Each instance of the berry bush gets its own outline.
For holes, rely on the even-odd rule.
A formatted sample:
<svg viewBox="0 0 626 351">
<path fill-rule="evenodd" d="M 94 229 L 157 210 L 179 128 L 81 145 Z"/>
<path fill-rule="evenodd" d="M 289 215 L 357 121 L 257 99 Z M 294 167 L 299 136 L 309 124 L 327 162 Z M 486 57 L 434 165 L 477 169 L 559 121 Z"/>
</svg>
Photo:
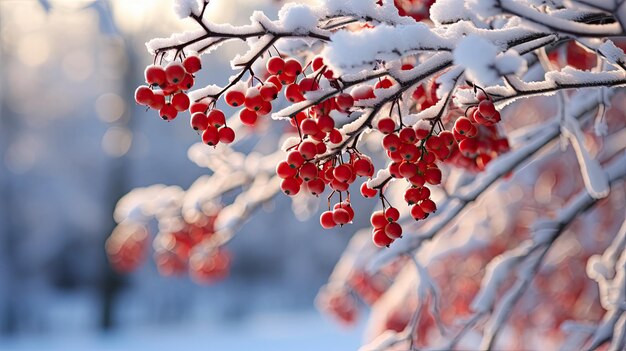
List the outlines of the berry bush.
<svg viewBox="0 0 626 351">
<path fill-rule="evenodd" d="M 197 282 L 212 282 L 227 275 L 230 256 L 224 247 L 256 209 L 282 192 L 296 203 L 318 198 L 325 208 L 319 215 L 319 225 L 331 231 L 338 226 L 355 226 L 354 236 L 317 300 L 318 306 L 344 324 L 353 324 L 364 305 L 372 308 L 363 350 L 474 349 L 563 349 L 624 349 L 626 340 L 626 200 L 623 180 L 626 175 L 626 110 L 623 104 L 626 69 L 625 43 L 626 3 L 616 0 L 589 1 L 487 0 L 325 0 L 316 5 L 285 3 L 274 21 L 261 12 L 253 12 L 247 25 L 216 24 L 205 19 L 209 0 L 175 0 L 174 9 L 180 18 L 196 22 L 198 29 L 148 41 L 147 48 L 154 62 L 145 69 L 145 84 L 136 88 L 135 101 L 170 123 L 185 118 L 200 141 L 188 152 L 192 161 L 213 171 L 188 188 L 156 186 L 134 190 L 119 201 L 114 217 L 119 224 L 106 244 L 112 265 L 125 273 L 143 263 L 149 244 L 148 222 L 156 218 L 159 230 L 152 240 L 156 265 L 164 275 L 187 273 Z M 230 60 L 234 73 L 227 82 L 195 88 L 196 78 L 211 68 L 209 54 L 231 40 L 245 43 L 248 49 Z M 251 136 L 267 133 L 270 128 L 281 135 L 273 153 L 239 152 L 231 147 Z M 378 203 L 368 223 L 355 222 L 355 195 Z M 220 201 L 222 194 L 236 191 L 233 202 Z"/>
</svg>

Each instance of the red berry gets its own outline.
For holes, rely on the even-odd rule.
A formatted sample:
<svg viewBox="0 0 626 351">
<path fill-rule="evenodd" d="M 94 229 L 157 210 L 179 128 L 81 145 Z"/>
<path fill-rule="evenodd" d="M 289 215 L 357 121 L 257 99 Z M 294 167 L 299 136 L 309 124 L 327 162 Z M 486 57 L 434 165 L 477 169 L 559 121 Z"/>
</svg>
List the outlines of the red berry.
<svg viewBox="0 0 626 351">
<path fill-rule="evenodd" d="M 326 133 L 331 132 L 334 128 L 335 126 L 335 122 L 333 118 L 327 115 L 323 115 L 318 118 L 317 123 L 319 130 Z"/>
<path fill-rule="evenodd" d="M 350 202 L 346 201 L 344 201 L 334 205 L 333 209 L 336 210 L 340 208 L 342 208 L 346 210 L 348 212 L 349 216 L 349 221 L 352 221 L 354 217 L 355 213 L 353 208 L 351 206 Z"/>
<path fill-rule="evenodd" d="M 407 161 L 417 161 L 417 160 L 420 155 L 420 151 L 416 145 L 414 144 L 401 144 L 399 150 L 400 153 L 403 159 Z"/>
<path fill-rule="evenodd" d="M 321 226 L 325 229 L 330 229 L 336 226 L 337 224 L 334 219 L 333 216 L 333 211 L 326 211 L 321 214 L 320 218 L 320 222 Z"/>
<path fill-rule="evenodd" d="M 438 168 L 428 168 L 424 173 L 424 177 L 427 183 L 434 185 L 440 184 L 441 183 L 442 175 L 441 170 Z"/>
<path fill-rule="evenodd" d="M 418 174 L 410 178 L 409 181 L 412 184 L 410 185 L 421 187 L 425 184 L 425 178 L 421 175 Z"/>
<path fill-rule="evenodd" d="M 311 66 L 313 70 L 313 71 L 317 71 L 323 67 L 324 66 L 324 62 L 323 57 L 319 56 L 316 56 L 311 62 Z"/>
<path fill-rule="evenodd" d="M 233 107 L 237 107 L 243 105 L 245 101 L 245 95 L 243 92 L 235 90 L 229 90 L 225 95 L 225 100 L 229 105 Z"/>
<path fill-rule="evenodd" d="M 410 188 L 405 191 L 404 198 L 407 203 L 407 204 L 412 205 L 416 203 L 421 200 L 420 195 L 420 191 L 416 188 Z"/>
<path fill-rule="evenodd" d="M 312 180 L 318 177 L 318 170 L 315 164 L 310 162 L 306 162 L 300 167 L 299 172 L 300 176 L 303 180 L 307 181 Z"/>
<path fill-rule="evenodd" d="M 270 113 L 272 110 L 272 105 L 271 103 L 267 101 L 263 101 L 261 104 L 261 107 L 258 109 L 257 114 L 260 116 L 266 115 Z"/>
<path fill-rule="evenodd" d="M 229 144 L 233 142 L 235 138 L 235 133 L 233 129 L 229 127 L 226 127 L 219 129 L 219 141 L 226 144 Z"/>
<path fill-rule="evenodd" d="M 415 130 L 409 127 L 404 127 L 399 133 L 399 137 L 402 142 L 407 143 L 413 144 L 417 141 L 416 136 Z"/>
<path fill-rule="evenodd" d="M 294 77 L 302 73 L 302 67 L 300 63 L 296 60 L 290 58 L 285 61 L 284 66 L 284 74 L 290 76 Z"/>
<path fill-rule="evenodd" d="M 195 130 L 199 130 L 202 131 L 206 130 L 209 124 L 208 123 L 208 119 L 206 115 L 201 112 L 197 112 L 192 115 L 190 123 L 191 123 L 191 127 Z"/>
<path fill-rule="evenodd" d="M 393 152 L 397 150 L 400 146 L 401 142 L 399 138 L 396 134 L 388 134 L 383 138 L 382 143 L 383 147 L 387 150 Z"/>
<path fill-rule="evenodd" d="M 377 191 L 376 189 L 372 189 L 367 186 L 367 182 L 365 182 L 361 185 L 360 189 L 361 195 L 366 198 L 371 198 L 377 195 Z"/>
<path fill-rule="evenodd" d="M 239 116 L 242 123 L 243 124 L 249 126 L 254 126 L 256 122 L 258 117 L 256 112 L 246 109 L 242 109 L 240 112 Z"/>
<path fill-rule="evenodd" d="M 384 229 L 385 233 L 389 238 L 394 239 L 400 238 L 402 235 L 402 227 L 396 222 L 391 222 L 386 225 Z"/>
<path fill-rule="evenodd" d="M 326 144 L 324 143 L 318 143 L 316 146 L 316 153 L 320 155 L 324 154 L 327 150 Z"/>
<path fill-rule="evenodd" d="M 270 83 L 265 83 L 260 89 L 259 91 L 261 96 L 264 101 L 271 101 L 276 99 L 278 95 L 278 89 L 274 84 Z"/>
<path fill-rule="evenodd" d="M 338 107 L 341 111 L 346 111 L 354 105 L 354 100 L 353 98 L 350 94 L 344 93 L 338 95 L 335 99 L 336 103 Z"/>
<path fill-rule="evenodd" d="M 291 151 L 288 155 L 287 159 L 287 163 L 293 168 L 298 168 L 303 165 L 305 161 L 301 154 L 297 151 Z"/>
<path fill-rule="evenodd" d="M 479 103 L 478 108 L 478 110 L 482 116 L 483 116 L 488 119 L 492 118 L 495 113 L 497 112 L 493 103 L 491 100 L 483 100 Z"/>
<path fill-rule="evenodd" d="M 190 74 L 186 74 L 178 85 L 177 87 L 181 90 L 188 90 L 194 86 L 195 81 L 192 75 Z"/>
<path fill-rule="evenodd" d="M 384 228 L 385 225 L 389 222 L 385 216 L 384 212 L 382 211 L 377 211 L 373 212 L 371 217 L 370 220 L 371 223 L 374 228 Z"/>
<path fill-rule="evenodd" d="M 206 113 L 207 107 L 208 109 L 208 104 L 199 102 L 195 102 L 193 103 L 192 103 L 189 109 L 189 110 L 192 115 L 197 112 Z"/>
<path fill-rule="evenodd" d="M 462 135 L 466 135 L 468 131 L 469 131 L 474 127 L 473 124 L 468 118 L 464 117 L 461 117 L 457 119 L 455 123 L 454 128 L 458 133 Z"/>
<path fill-rule="evenodd" d="M 374 230 L 372 238 L 374 244 L 379 247 L 388 247 L 393 241 L 385 232 L 384 228 L 380 228 L 375 230 Z"/>
<path fill-rule="evenodd" d="M 207 116 L 209 125 L 219 128 L 225 125 L 225 117 L 224 113 L 220 110 L 218 109 L 214 109 L 208 112 Z"/>
<path fill-rule="evenodd" d="M 315 135 L 320 131 L 317 124 L 315 120 L 308 118 L 304 120 L 303 120 L 300 125 L 300 129 L 304 134 L 309 135 Z"/>
<path fill-rule="evenodd" d="M 423 120 L 422 120 L 417 123 L 417 124 L 415 128 L 416 136 L 417 139 L 422 140 L 426 138 L 427 138 L 430 133 L 431 129 L 431 125 L 427 122 Z"/>
<path fill-rule="evenodd" d="M 443 148 L 443 141 L 436 135 L 431 135 L 426 142 L 426 147 L 430 150 L 436 150 L 441 148 L 442 146 Z"/>
<path fill-rule="evenodd" d="M 371 99 L 376 98 L 376 96 L 371 86 L 367 85 L 363 85 L 355 88 L 350 92 L 352 96 L 355 101 L 367 99 Z"/>
<path fill-rule="evenodd" d="M 281 189 L 286 195 L 293 196 L 297 194 L 300 190 L 300 183 L 294 178 L 288 178 L 283 180 L 281 183 Z"/>
<path fill-rule="evenodd" d="M 175 119 L 178 113 L 178 111 L 170 104 L 166 104 L 160 109 L 159 113 L 162 119 L 170 121 L 171 120 Z"/>
<path fill-rule="evenodd" d="M 404 161 L 399 165 L 398 172 L 403 178 L 409 179 L 414 176 L 417 175 L 418 171 L 417 167 L 414 163 L 405 161 Z"/>
<path fill-rule="evenodd" d="M 180 62 L 174 61 L 168 64 L 165 69 L 167 83 L 171 84 L 176 85 L 181 82 L 187 72 L 186 73 L 184 66 Z"/>
<path fill-rule="evenodd" d="M 210 146 L 214 146 L 218 144 L 220 139 L 218 130 L 217 128 L 212 126 L 208 126 L 206 130 L 204 131 L 202 135 L 202 139 L 204 143 Z"/>
<path fill-rule="evenodd" d="M 329 185 L 333 190 L 341 192 L 346 191 L 347 191 L 349 187 L 349 183 L 345 182 L 342 182 L 336 179 L 333 179 L 330 183 Z"/>
<path fill-rule="evenodd" d="M 308 78 L 303 78 L 298 84 L 302 92 L 306 92 L 318 90 L 319 89 L 319 85 L 317 81 L 313 78 L 307 77 Z"/>
<path fill-rule="evenodd" d="M 150 85 L 159 86 L 163 86 L 166 82 L 166 73 L 164 68 L 160 66 L 156 65 L 148 65 L 145 70 L 145 75 L 146 83 Z"/>
<path fill-rule="evenodd" d="M 478 169 L 483 170 L 485 169 L 487 165 L 492 159 L 492 157 L 487 154 L 480 154 L 476 159 L 476 164 L 478 168 Z"/>
<path fill-rule="evenodd" d="M 340 165 L 334 169 L 333 174 L 336 179 L 342 182 L 347 182 L 352 176 L 352 167 L 347 164 L 342 164 Z"/>
<path fill-rule="evenodd" d="M 332 129 L 329 134 L 329 139 L 330 143 L 335 144 L 340 144 L 343 140 L 343 136 L 339 130 L 337 129 Z"/>
<path fill-rule="evenodd" d="M 371 177 L 373 175 L 374 171 L 374 167 L 371 161 L 365 158 L 361 158 L 354 161 L 353 168 L 355 173 L 359 176 Z"/>
<path fill-rule="evenodd" d="M 195 55 L 190 55 L 185 58 L 183 62 L 183 65 L 186 71 L 191 74 L 198 72 L 201 68 L 201 60 L 199 56 Z"/>
<path fill-rule="evenodd" d="M 325 189 L 325 185 L 324 181 L 319 178 L 318 178 L 310 180 L 306 183 L 307 187 L 312 195 L 318 196 L 323 193 L 324 189 Z"/>
<path fill-rule="evenodd" d="M 421 201 L 419 205 L 424 212 L 426 213 L 430 213 L 435 212 L 437 208 L 435 203 L 430 199 L 425 199 Z"/>
<path fill-rule="evenodd" d="M 315 143 L 308 141 L 304 141 L 299 145 L 298 150 L 305 160 L 309 160 L 314 158 L 317 153 L 317 148 Z"/>
<path fill-rule="evenodd" d="M 342 208 L 338 208 L 338 209 L 333 210 L 333 218 L 334 220 L 337 224 L 342 225 L 346 224 L 350 222 L 350 217 L 349 213 L 346 209 Z"/>
<path fill-rule="evenodd" d="M 305 100 L 304 95 L 303 97 L 302 91 L 299 85 L 295 84 L 292 84 L 288 85 L 285 91 L 285 97 L 286 97 L 288 101 L 295 103 L 300 102 Z"/>
<path fill-rule="evenodd" d="M 259 89 L 252 87 L 247 90 L 244 103 L 247 109 L 255 111 L 259 111 L 265 101 L 263 99 L 260 94 Z"/>
<path fill-rule="evenodd" d="M 163 108 L 164 105 L 165 107 L 165 97 L 162 92 L 154 92 L 153 98 L 149 106 L 151 108 L 155 110 L 159 110 Z"/>
<path fill-rule="evenodd" d="M 384 79 L 378 81 L 375 85 L 375 89 L 387 89 L 393 86 L 393 82 L 392 80 L 388 78 L 384 78 Z"/>
<path fill-rule="evenodd" d="M 397 209 L 393 207 L 389 207 L 384 213 L 386 218 L 389 222 L 396 222 L 399 218 L 400 214 L 398 210 Z"/>
<path fill-rule="evenodd" d="M 135 94 L 135 100 L 138 104 L 147 106 L 151 104 L 153 100 L 154 96 L 154 94 L 152 90 L 147 86 L 140 86 L 136 89 Z"/>
<path fill-rule="evenodd" d="M 383 118 L 378 121 L 378 122 L 377 126 L 380 131 L 385 134 L 389 134 L 393 133 L 396 127 L 396 125 L 392 118 Z"/>
<path fill-rule="evenodd" d="M 284 72 L 276 76 L 279 81 L 280 84 L 284 86 L 285 85 L 289 85 L 294 83 L 296 79 L 296 76 L 292 76 L 287 74 Z"/>
<path fill-rule="evenodd" d="M 190 101 L 188 96 L 184 93 L 176 93 L 172 98 L 171 103 L 177 111 L 184 111 L 188 109 L 190 105 Z"/>
<path fill-rule="evenodd" d="M 285 62 L 282 58 L 278 56 L 274 56 L 269 59 L 266 64 L 266 68 L 269 74 L 273 75 L 277 75 L 282 73 L 284 69 L 285 63 Z"/>
<path fill-rule="evenodd" d="M 276 168 L 276 172 L 279 177 L 283 179 L 294 177 L 295 177 L 297 173 L 297 169 L 290 166 L 287 162 L 283 161 L 279 163 L 278 163 Z"/>
<path fill-rule="evenodd" d="M 279 78 L 275 75 L 270 75 L 265 81 L 266 84 L 269 83 L 273 84 L 277 89 L 278 91 L 282 90 L 282 86 L 283 86 Z"/>
<path fill-rule="evenodd" d="M 468 157 L 472 157 L 477 153 L 478 147 L 478 142 L 473 138 L 469 138 L 463 140 L 459 142 L 459 150 L 464 156 Z"/>
<path fill-rule="evenodd" d="M 424 212 L 420 206 L 419 205 L 415 205 L 411 207 L 410 213 L 412 217 L 416 220 L 422 220 L 428 217 L 428 213 Z"/>
</svg>

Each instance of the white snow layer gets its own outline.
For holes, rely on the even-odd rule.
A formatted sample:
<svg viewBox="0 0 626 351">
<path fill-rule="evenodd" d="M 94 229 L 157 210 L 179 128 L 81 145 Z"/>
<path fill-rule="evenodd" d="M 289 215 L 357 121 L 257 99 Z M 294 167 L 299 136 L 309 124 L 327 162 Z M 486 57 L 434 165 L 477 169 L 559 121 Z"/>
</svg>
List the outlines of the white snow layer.
<svg viewBox="0 0 626 351">
<path fill-rule="evenodd" d="M 458 46 L 453 52 L 454 60 L 455 64 L 465 67 L 468 78 L 482 85 L 490 85 L 496 82 L 499 78 L 498 73 L 494 70 L 495 58 L 498 53 L 498 48 L 487 40 L 475 34 L 470 34 L 459 42 Z"/>
<path fill-rule="evenodd" d="M 561 128 L 563 134 L 571 143 L 576 154 L 585 186 L 588 192 L 593 198 L 598 199 L 604 198 L 609 194 L 610 188 L 609 181 L 607 173 L 603 170 L 598 161 L 590 156 L 584 145 L 584 136 L 579 122 L 570 116 L 566 115 Z"/>
<path fill-rule="evenodd" d="M 287 3 L 281 9 L 278 14 L 280 23 L 285 30 L 296 33 L 305 33 L 314 30 L 318 23 L 318 17 L 310 7 L 301 4 Z"/>
<path fill-rule="evenodd" d="M 199 15 L 201 10 L 201 0 L 175 0 L 173 3 L 173 9 L 175 13 L 179 18 L 183 19 L 188 17 L 192 14 Z"/>
</svg>

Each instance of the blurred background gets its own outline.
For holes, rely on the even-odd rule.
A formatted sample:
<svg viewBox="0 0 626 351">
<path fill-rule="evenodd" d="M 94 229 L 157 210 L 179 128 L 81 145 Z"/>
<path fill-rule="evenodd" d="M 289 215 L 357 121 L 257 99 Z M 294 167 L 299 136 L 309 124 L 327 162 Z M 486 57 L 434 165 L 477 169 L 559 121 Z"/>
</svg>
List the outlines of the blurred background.
<svg viewBox="0 0 626 351">
<path fill-rule="evenodd" d="M 199 139 L 183 117 L 169 124 L 134 104 L 133 91 L 143 80 L 143 69 L 153 61 L 143 45 L 147 40 L 193 27 L 194 23 L 177 20 L 171 10 L 172 0 L 0 0 L 0 350 L 158 350 L 179 347 L 208 350 L 349 350 L 358 348 L 362 326 L 349 330 L 338 328 L 314 309 L 313 302 L 318 289 L 325 282 L 350 235 L 350 229 L 331 235 L 320 230 L 315 217 L 303 226 L 291 215 L 289 199 L 281 196 L 267 213 L 254 217 L 228 246 L 234 257 L 230 275 L 226 280 L 209 286 L 197 286 L 186 277 L 170 278 L 159 276 L 151 259 L 133 274 L 121 276 L 111 270 L 103 246 L 114 225 L 112 213 L 117 200 L 131 189 L 160 183 L 188 188 L 196 178 L 207 172 L 187 159 L 187 148 Z M 218 22 L 246 23 L 253 9 L 265 9 L 270 17 L 276 13 L 277 1 L 213 1 L 208 17 Z M 234 43 L 203 59 L 209 73 L 198 83 L 225 82 L 230 71 L 228 61 L 239 49 Z M 274 225 L 278 219 L 285 225 Z"/>
</svg>

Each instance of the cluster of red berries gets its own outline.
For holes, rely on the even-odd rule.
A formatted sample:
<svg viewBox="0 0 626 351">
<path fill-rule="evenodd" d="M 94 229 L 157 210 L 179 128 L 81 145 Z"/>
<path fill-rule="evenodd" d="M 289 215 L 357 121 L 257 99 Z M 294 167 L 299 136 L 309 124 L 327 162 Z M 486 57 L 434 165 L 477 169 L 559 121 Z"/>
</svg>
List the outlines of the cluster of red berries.
<svg viewBox="0 0 626 351">
<path fill-rule="evenodd" d="M 193 223 L 187 223 L 182 217 L 177 219 L 179 221 L 177 230 L 163 230 L 156 235 L 153 244 L 155 250 L 154 257 L 159 272 L 164 276 L 179 275 L 188 272 L 192 279 L 200 283 L 210 283 L 227 276 L 230 262 L 230 254 L 223 249 L 209 244 L 214 234 L 214 223 L 217 213 L 205 216 Z"/>
<path fill-rule="evenodd" d="M 293 94 L 291 87 L 302 72 L 302 66 L 298 60 L 292 58 L 284 59 L 278 56 L 274 56 L 267 61 L 266 66 L 268 77 L 263 81 L 259 81 L 259 85 L 247 87 L 243 84 L 234 85 L 225 95 L 225 100 L 227 104 L 233 107 L 244 107 L 239 113 L 239 118 L 244 125 L 253 126 L 256 124 L 259 117 L 269 114 L 272 110 L 272 102 L 278 98 L 280 92 L 286 87 L 285 94 L 288 97 Z"/>
<path fill-rule="evenodd" d="M 398 222 L 400 215 L 399 211 L 395 207 L 391 207 L 380 211 L 376 211 L 371 215 L 370 221 L 373 227 L 372 236 L 373 241 L 376 246 L 381 247 L 389 246 L 394 241 L 402 236 L 402 227 Z"/>
<path fill-rule="evenodd" d="M 477 97 L 479 101 L 478 105 L 468 108 L 465 116 L 460 117 L 454 122 L 453 135 L 457 145 L 458 152 L 453 153 L 450 162 L 458 166 L 476 172 L 484 170 L 487 164 L 498 155 L 509 151 L 510 147 L 507 138 L 500 135 L 496 125 L 501 119 L 500 114 L 496 109 L 489 96 L 479 90 Z"/>
<path fill-rule="evenodd" d="M 179 275 L 188 272 L 191 278 L 198 283 L 211 283 L 226 277 L 229 271 L 230 261 L 230 254 L 222 248 L 210 244 L 214 234 L 214 222 L 218 212 L 208 215 L 199 216 L 194 223 L 189 223 L 181 217 L 167 218 L 168 228 L 172 222 L 176 222 L 176 230 L 161 230 L 153 239 L 154 257 L 158 271 L 164 276 Z M 129 272 L 138 268 L 145 260 L 149 244 L 149 233 L 146 227 L 139 223 L 126 221 L 119 224 L 108 239 L 106 245 L 106 249 L 109 260 L 114 268 L 121 272 Z"/>
<path fill-rule="evenodd" d="M 327 285 L 321 289 L 316 300 L 316 304 L 323 310 L 342 324 L 351 325 L 356 322 L 358 315 L 358 309 L 357 300 L 351 293 L 349 288 L 344 286 L 340 287 Z"/>
<path fill-rule="evenodd" d="M 235 138 L 235 134 L 234 130 L 226 125 L 226 118 L 224 113 L 218 108 L 209 109 L 211 104 L 207 104 L 202 102 L 196 102 L 190 106 L 191 119 L 190 122 L 192 128 L 197 131 L 202 132 L 202 142 L 210 146 L 215 146 L 220 142 L 225 144 L 229 144 L 233 142 Z"/>
<path fill-rule="evenodd" d="M 432 128 L 428 122 L 418 123 L 415 128 L 403 126 L 396 128 L 396 124 L 392 118 L 387 117 L 379 120 L 377 127 L 382 133 L 386 134 L 382 141 L 383 148 L 387 151 L 387 155 L 392 161 L 389 167 L 390 175 L 395 178 L 404 178 L 410 185 L 406 191 L 404 197 L 407 203 L 411 208 L 411 216 L 416 220 L 426 219 L 428 215 L 436 210 L 436 205 L 430 198 L 430 191 L 426 184 L 437 185 L 441 183 L 442 173 L 436 162 L 447 160 L 451 153 L 451 146 L 455 143 L 451 132 L 444 131 L 436 135 L 432 135 Z"/>
<path fill-rule="evenodd" d="M 156 64 L 150 65 L 145 69 L 145 80 L 148 86 L 143 85 L 138 87 L 135 92 L 135 100 L 137 103 L 159 111 L 159 115 L 165 120 L 169 121 L 175 119 L 179 113 L 188 109 L 190 105 L 190 100 L 188 96 L 185 92 L 192 88 L 195 82 L 194 73 L 198 72 L 201 68 L 201 61 L 198 55 L 189 55 L 182 62 L 172 61 L 164 67 Z M 161 90 L 154 90 L 159 87 Z"/>
<path fill-rule="evenodd" d="M 133 223 L 122 223 L 116 227 L 106 242 L 105 248 L 110 262 L 113 268 L 118 271 L 124 273 L 130 272 L 139 267 L 146 257 L 149 236 L 146 228 L 141 225 Z"/>
<path fill-rule="evenodd" d="M 316 144 L 311 141 L 305 140 L 299 144 L 295 150 L 289 152 L 287 156 L 287 160 L 280 162 L 277 166 L 277 175 L 283 179 L 281 184 L 281 188 L 285 194 L 293 196 L 299 192 L 302 184 L 304 184 L 311 195 L 319 196 L 325 189 L 326 185 L 335 191 L 340 192 L 347 191 L 350 185 L 356 180 L 357 176 L 362 177 L 371 177 L 374 171 L 374 167 L 370 159 L 366 156 L 357 152 L 350 153 L 350 158 L 349 162 L 343 162 L 340 157 L 325 161 L 320 161 L 314 162 L 314 158 L 318 153 L 319 145 L 326 145 L 323 143 Z"/>
</svg>

